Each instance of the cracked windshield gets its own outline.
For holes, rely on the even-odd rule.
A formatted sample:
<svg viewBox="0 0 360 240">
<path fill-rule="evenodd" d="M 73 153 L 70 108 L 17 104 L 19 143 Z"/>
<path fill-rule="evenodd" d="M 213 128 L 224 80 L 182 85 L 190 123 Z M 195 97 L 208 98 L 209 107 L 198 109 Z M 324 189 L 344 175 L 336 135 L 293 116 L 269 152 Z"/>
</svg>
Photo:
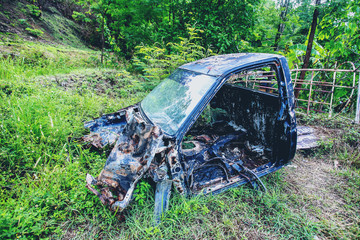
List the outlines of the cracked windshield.
<svg viewBox="0 0 360 240">
<path fill-rule="evenodd" d="M 182 69 L 178 69 L 172 74 L 158 85 L 141 103 L 142 109 L 152 122 L 160 126 L 162 130 L 171 135 L 175 134 L 187 117 L 193 110 L 201 99 L 215 82 L 216 78 L 212 76 L 202 74 Z"/>
</svg>

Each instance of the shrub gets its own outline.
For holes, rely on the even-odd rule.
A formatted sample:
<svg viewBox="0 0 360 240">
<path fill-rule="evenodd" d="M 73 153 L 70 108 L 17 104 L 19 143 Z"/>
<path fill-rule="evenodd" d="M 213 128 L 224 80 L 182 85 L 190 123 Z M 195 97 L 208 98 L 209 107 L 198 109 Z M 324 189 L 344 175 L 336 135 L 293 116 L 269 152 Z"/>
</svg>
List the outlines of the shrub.
<svg viewBox="0 0 360 240">
<path fill-rule="evenodd" d="M 41 37 L 43 35 L 43 31 L 42 31 L 38 29 L 33 29 L 28 27 L 28 28 L 25 29 L 28 33 L 29 34 L 35 37 Z"/>
<path fill-rule="evenodd" d="M 146 45 L 137 46 L 136 49 L 135 56 L 133 60 L 133 66 L 135 70 L 142 72 L 145 77 L 149 79 L 153 79 L 158 80 L 163 78 L 170 74 L 174 70 L 179 66 L 188 62 L 191 62 L 203 58 L 212 54 L 211 49 L 207 50 L 201 46 L 196 43 L 196 40 L 201 39 L 198 37 L 198 33 L 203 31 L 194 28 L 188 27 L 188 38 L 179 38 L 180 42 L 176 43 L 169 43 L 165 46 L 159 44 L 155 44 L 152 46 L 144 46 Z"/>
<path fill-rule="evenodd" d="M 28 27 L 30 27 L 29 22 L 28 24 L 27 19 L 18 19 L 18 21 L 19 25 L 25 28 Z"/>
<path fill-rule="evenodd" d="M 37 19 L 39 19 L 41 17 L 42 13 L 42 12 L 37 6 L 33 5 L 26 5 L 28 10 L 28 12 L 30 15 L 31 16 Z"/>
</svg>

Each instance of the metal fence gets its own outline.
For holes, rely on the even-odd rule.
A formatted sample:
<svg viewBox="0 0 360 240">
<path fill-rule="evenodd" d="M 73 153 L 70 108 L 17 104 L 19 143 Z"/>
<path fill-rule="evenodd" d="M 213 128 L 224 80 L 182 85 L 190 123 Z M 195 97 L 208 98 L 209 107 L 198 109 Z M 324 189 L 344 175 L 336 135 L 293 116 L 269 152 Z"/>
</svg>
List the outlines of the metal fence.
<svg viewBox="0 0 360 240">
<path fill-rule="evenodd" d="M 328 114 L 329 118 L 340 114 L 345 111 L 356 111 L 355 123 L 359 123 L 360 113 L 360 72 L 352 62 L 345 62 L 332 69 L 299 69 L 296 65 L 296 69 L 291 69 L 291 73 L 295 91 L 298 91 L 296 102 L 296 108 L 305 110 L 307 115 L 318 112 Z M 230 82 L 247 88 L 250 88 L 269 93 L 269 94 L 278 95 L 278 86 L 276 72 L 271 65 L 255 69 L 243 71 L 230 77 Z M 306 71 L 304 79 L 300 79 L 301 72 Z M 359 76 L 357 79 L 357 73 Z"/>
<path fill-rule="evenodd" d="M 360 73 L 352 62 L 345 62 L 332 69 L 300 69 L 298 68 L 290 70 L 292 74 L 292 78 L 295 91 L 299 91 L 299 94 L 296 103 L 297 108 L 305 109 L 307 114 L 314 112 L 328 113 L 329 117 L 339 114 L 345 109 L 350 106 L 354 108 L 356 104 L 356 113 L 355 122 L 359 124 L 360 112 Z M 302 71 L 310 72 L 303 80 L 299 78 Z M 358 81 L 356 81 L 357 77 L 357 73 L 359 73 Z M 355 96 L 356 92 L 357 88 L 357 97 Z M 338 112 L 335 115 L 334 112 Z"/>
</svg>

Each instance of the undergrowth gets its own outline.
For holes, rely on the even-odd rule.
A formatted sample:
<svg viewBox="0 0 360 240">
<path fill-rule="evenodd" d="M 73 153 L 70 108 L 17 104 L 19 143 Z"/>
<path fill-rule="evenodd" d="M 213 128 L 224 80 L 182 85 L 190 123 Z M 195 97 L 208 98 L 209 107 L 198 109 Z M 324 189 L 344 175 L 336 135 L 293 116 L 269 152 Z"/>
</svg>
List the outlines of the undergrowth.
<svg viewBox="0 0 360 240">
<path fill-rule="evenodd" d="M 102 215 L 105 229 L 113 215 L 103 206 L 96 204 L 96 199 L 84 188 L 83 181 L 86 172 L 98 173 L 107 157 L 101 152 L 93 152 L 83 147 L 77 140 L 85 133 L 82 123 L 104 113 L 108 113 L 138 102 L 143 96 L 140 81 L 133 78 L 125 71 L 98 69 L 92 58 L 96 52 L 79 50 L 54 46 L 48 46 L 37 43 L 11 42 L 2 54 L 0 66 L 0 168 L 2 173 L 0 179 L 0 239 L 34 239 L 62 233 L 64 224 L 70 220 L 78 225 Z M 109 86 L 114 86 L 114 92 L 110 91 Z M 73 81 L 74 85 L 69 84 Z"/>
<path fill-rule="evenodd" d="M 17 80 L 27 79 L 41 75 L 49 75 L 61 73 L 68 73 L 75 69 L 97 67 L 96 59 L 98 54 L 94 51 L 88 50 L 80 50 L 70 47 L 34 42 L 23 41 L 15 36 L 9 37 L 0 35 L 2 39 L 0 43 L 0 80 L 11 80 L 13 83 L 15 79 Z"/>
<path fill-rule="evenodd" d="M 324 134 L 327 136 L 323 139 L 321 141 L 320 147 L 315 150 L 313 154 L 320 155 L 327 155 L 331 159 L 339 161 L 342 165 L 351 166 L 356 168 L 360 168 L 360 126 L 350 119 L 344 118 L 340 116 L 330 119 L 325 115 L 318 114 L 309 116 L 305 115 L 301 115 L 301 117 L 298 117 L 298 123 L 307 125 L 316 126 L 319 130 L 321 135 L 321 131 L 326 131 Z"/>
</svg>

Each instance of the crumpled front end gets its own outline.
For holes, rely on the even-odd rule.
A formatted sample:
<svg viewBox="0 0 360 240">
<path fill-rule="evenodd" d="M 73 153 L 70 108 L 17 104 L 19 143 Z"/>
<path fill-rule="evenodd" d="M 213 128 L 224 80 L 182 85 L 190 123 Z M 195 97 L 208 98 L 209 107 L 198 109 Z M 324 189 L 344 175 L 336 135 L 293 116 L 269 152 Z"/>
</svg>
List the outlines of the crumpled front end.
<svg viewBox="0 0 360 240">
<path fill-rule="evenodd" d="M 142 178 L 149 168 L 156 154 L 163 142 L 163 134 L 160 128 L 154 125 L 147 123 L 142 117 L 137 107 L 130 107 L 111 115 L 106 115 L 85 125 L 89 127 L 92 133 L 84 138 L 85 142 L 91 140 L 93 145 L 97 145 L 101 147 L 107 144 L 113 144 L 117 138 L 113 149 L 110 154 L 103 169 L 96 179 L 88 173 L 86 179 L 87 182 L 86 187 L 99 197 L 102 203 L 110 206 L 112 210 L 121 211 L 128 206 L 137 182 Z M 110 116 L 111 122 L 106 122 Z M 117 121 L 111 121 L 117 119 Z"/>
</svg>

